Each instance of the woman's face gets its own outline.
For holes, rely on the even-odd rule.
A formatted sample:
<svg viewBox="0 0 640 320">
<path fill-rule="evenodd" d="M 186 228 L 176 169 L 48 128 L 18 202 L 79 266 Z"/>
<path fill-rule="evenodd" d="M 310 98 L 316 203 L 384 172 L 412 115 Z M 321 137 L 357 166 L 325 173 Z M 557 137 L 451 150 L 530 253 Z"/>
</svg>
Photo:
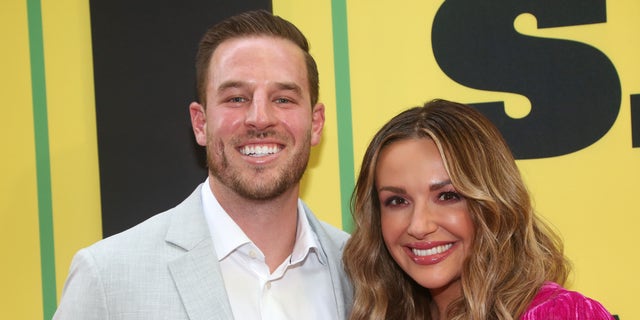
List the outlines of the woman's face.
<svg viewBox="0 0 640 320">
<path fill-rule="evenodd" d="M 457 297 L 461 294 L 460 279 L 463 261 L 469 254 L 474 232 L 474 228 L 467 206 L 467 202 L 454 188 L 446 171 L 440 154 L 434 142 L 430 139 L 422 138 L 397 141 L 385 147 L 380 154 L 375 172 L 376 178 L 376 188 L 381 208 L 381 224 L 384 241 L 393 258 L 404 271 L 419 284 L 429 289 L 435 299 L 440 294 Z"/>
</svg>

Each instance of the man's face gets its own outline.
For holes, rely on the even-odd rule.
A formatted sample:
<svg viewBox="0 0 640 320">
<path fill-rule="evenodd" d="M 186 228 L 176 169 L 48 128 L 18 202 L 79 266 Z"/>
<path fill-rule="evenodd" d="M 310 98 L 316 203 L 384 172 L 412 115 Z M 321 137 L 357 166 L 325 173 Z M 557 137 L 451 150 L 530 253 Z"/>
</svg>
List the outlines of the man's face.
<svg viewBox="0 0 640 320">
<path fill-rule="evenodd" d="M 288 191 L 296 191 L 309 159 L 310 147 L 319 143 L 324 122 L 324 107 L 321 103 L 312 108 L 310 101 L 307 74 L 303 53 L 296 45 L 287 40 L 270 37 L 252 37 L 227 40 L 219 45 L 213 54 L 208 71 L 207 96 L 206 108 L 196 103 L 190 106 L 191 117 L 197 142 L 207 148 L 208 165 L 213 187 L 229 190 L 247 199 L 260 200 L 272 199 Z"/>
</svg>

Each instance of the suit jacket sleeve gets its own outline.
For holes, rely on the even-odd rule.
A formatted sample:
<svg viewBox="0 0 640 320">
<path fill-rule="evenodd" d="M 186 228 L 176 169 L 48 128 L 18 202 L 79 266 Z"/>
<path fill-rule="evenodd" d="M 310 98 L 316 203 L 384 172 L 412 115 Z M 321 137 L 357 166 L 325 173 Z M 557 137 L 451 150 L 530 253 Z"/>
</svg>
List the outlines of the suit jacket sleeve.
<svg viewBox="0 0 640 320">
<path fill-rule="evenodd" d="M 53 317 L 54 320 L 77 319 L 92 320 L 105 319 L 109 319 L 108 310 L 106 306 L 105 292 L 102 280 L 97 270 L 93 257 L 87 249 L 83 249 L 76 254 L 73 259 L 68 277 L 65 284 L 63 295 L 66 298 L 61 301 L 56 312 Z"/>
</svg>

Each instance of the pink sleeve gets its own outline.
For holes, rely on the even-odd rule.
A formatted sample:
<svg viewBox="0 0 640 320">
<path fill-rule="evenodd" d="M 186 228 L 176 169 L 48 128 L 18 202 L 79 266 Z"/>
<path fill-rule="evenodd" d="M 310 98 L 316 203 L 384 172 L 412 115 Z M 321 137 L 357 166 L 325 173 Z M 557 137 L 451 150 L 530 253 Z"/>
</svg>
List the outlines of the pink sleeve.
<svg viewBox="0 0 640 320">
<path fill-rule="evenodd" d="M 569 291 L 554 283 L 545 283 L 521 318 L 521 320 L 613 320 L 612 315 L 598 302 L 573 291 Z"/>
</svg>

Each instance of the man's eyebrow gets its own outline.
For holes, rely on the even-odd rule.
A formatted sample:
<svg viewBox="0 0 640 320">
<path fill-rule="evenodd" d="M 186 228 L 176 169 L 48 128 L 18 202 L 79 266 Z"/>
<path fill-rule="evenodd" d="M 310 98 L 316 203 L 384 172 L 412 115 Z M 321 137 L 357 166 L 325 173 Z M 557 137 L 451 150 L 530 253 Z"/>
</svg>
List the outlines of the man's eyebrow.
<svg viewBox="0 0 640 320">
<path fill-rule="evenodd" d="M 297 94 L 301 94 L 302 92 L 302 88 L 298 85 L 296 83 L 290 82 L 277 82 L 276 85 L 277 88 L 281 90 L 293 91 Z"/>
<path fill-rule="evenodd" d="M 275 87 L 280 90 L 292 91 L 297 94 L 302 94 L 302 88 L 297 84 L 293 82 L 276 82 Z M 218 91 L 222 91 L 231 88 L 242 88 L 250 86 L 248 83 L 242 81 L 232 80 L 221 83 L 217 88 Z"/>
<path fill-rule="evenodd" d="M 241 81 L 237 81 L 231 80 L 233 81 L 226 81 L 220 84 L 217 88 L 218 91 L 222 91 L 231 88 L 240 88 L 248 86 L 249 85 Z"/>
</svg>

